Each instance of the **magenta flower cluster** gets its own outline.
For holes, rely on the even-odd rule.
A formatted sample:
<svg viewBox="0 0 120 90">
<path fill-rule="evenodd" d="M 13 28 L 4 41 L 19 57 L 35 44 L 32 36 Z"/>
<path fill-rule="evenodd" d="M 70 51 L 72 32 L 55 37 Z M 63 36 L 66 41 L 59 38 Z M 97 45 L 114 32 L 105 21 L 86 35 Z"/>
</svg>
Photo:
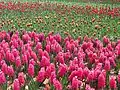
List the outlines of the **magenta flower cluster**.
<svg viewBox="0 0 120 90">
<path fill-rule="evenodd" d="M 101 41 L 97 39 L 88 38 L 86 35 L 83 39 L 83 40 L 79 37 L 78 39 L 74 39 L 70 36 L 68 36 L 64 38 L 62 38 L 60 34 L 56 34 L 50 33 L 46 36 L 42 33 L 30 32 L 24 31 L 20 33 L 17 31 L 13 33 L 14 32 L 9 32 L 1 31 L 0 34 L 0 85 L 10 82 L 11 82 L 13 90 L 20 90 L 20 88 L 27 85 L 30 81 L 30 80 L 26 78 L 29 77 L 35 81 L 35 82 L 42 83 L 46 80 L 48 80 L 47 84 L 41 86 L 46 90 L 51 90 L 49 89 L 53 86 L 56 90 L 62 90 L 66 89 L 71 90 L 80 90 L 78 89 L 90 90 L 103 89 L 107 88 L 107 86 L 113 90 L 118 88 L 120 83 L 120 75 L 118 65 L 120 53 L 120 40 L 119 40 L 115 42 L 110 41 L 108 37 L 103 37 L 103 40 Z"/>
</svg>

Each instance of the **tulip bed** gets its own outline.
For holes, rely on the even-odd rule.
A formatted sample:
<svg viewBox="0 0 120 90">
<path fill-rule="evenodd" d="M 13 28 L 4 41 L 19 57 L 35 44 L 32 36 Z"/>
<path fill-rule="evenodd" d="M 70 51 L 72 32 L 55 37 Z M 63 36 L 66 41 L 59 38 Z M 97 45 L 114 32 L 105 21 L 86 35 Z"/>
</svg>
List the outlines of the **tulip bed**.
<svg viewBox="0 0 120 90">
<path fill-rule="evenodd" d="M 119 5 L 109 5 L 99 4 L 101 5 L 95 4 L 73 4 L 46 2 L 16 2 L 18 3 L 10 2 L 0 2 L 0 90 L 107 90 L 111 89 L 112 90 L 119 90 L 120 86 L 120 38 L 119 40 L 120 34 L 120 9 Z"/>
</svg>

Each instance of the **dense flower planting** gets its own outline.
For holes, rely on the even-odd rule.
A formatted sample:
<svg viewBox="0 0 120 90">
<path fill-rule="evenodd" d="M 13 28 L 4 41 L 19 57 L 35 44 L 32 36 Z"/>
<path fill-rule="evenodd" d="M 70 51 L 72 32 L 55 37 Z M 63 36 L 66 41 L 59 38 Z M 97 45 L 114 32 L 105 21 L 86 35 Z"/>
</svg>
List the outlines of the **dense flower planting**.
<svg viewBox="0 0 120 90">
<path fill-rule="evenodd" d="M 62 3 L 52 3 L 46 2 L 48 3 L 41 2 L 37 3 L 39 2 L 33 2 L 35 3 L 31 2 L 33 3 L 27 2 L 23 3 L 19 2 L 18 3 L 8 2 L 4 3 L 6 2 L 0 2 L 0 10 L 12 10 L 24 12 L 34 10 L 40 10 L 38 9 L 46 10 L 50 10 L 50 11 L 54 10 L 56 12 L 63 13 L 61 14 L 69 13 L 75 11 L 77 13 L 86 14 L 93 15 L 91 14 L 100 15 L 106 15 L 114 17 L 119 17 L 120 15 L 120 7 L 114 7 L 114 8 L 109 6 L 105 7 L 97 7 L 97 6 L 95 7 L 90 5 L 82 6 L 75 4 L 77 5 L 71 5 L 73 6 L 66 5 Z"/>
<path fill-rule="evenodd" d="M 12 31 L 21 30 L 33 31 L 42 32 L 47 35 L 49 31 L 54 31 L 55 33 L 59 32 L 60 33 L 62 37 L 64 37 L 64 33 L 70 33 L 73 38 L 80 36 L 84 37 L 87 34 L 90 38 L 90 36 L 99 38 L 100 39 L 104 36 L 108 36 L 109 38 L 113 40 L 117 40 L 120 36 L 120 9 L 119 5 L 117 6 L 104 4 L 100 5 L 94 4 L 74 3 L 69 4 L 64 3 L 46 2 L 26 2 L 22 3 L 20 2 L 16 3 L 10 2 L 1 2 L 0 5 L 0 30 L 14 30 Z"/>
<path fill-rule="evenodd" d="M 55 34 L 54 35 L 52 31 L 46 36 L 42 33 L 30 32 L 24 31 L 20 32 L 16 31 L 17 32 L 11 32 L 1 31 L 0 34 L 0 82 L 1 88 L 11 88 L 14 90 L 25 90 L 26 87 L 30 90 L 37 90 L 38 88 L 42 88 L 45 90 L 66 90 L 64 89 L 71 90 L 91 90 L 106 89 L 110 89 L 114 90 L 115 89 L 120 88 L 120 71 L 119 73 L 120 66 L 119 62 L 120 58 L 120 40 L 119 40 L 115 42 L 110 41 L 106 36 L 104 36 L 102 41 L 85 36 L 84 38 L 78 37 L 78 39 L 74 39 L 69 35 L 63 39 L 59 33 Z"/>
</svg>

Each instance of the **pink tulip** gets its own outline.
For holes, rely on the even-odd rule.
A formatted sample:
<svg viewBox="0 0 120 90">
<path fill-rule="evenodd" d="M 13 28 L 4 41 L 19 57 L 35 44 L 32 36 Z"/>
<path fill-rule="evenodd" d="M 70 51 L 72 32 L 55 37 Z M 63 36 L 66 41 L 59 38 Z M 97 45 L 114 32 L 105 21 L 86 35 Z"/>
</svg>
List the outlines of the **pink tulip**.
<svg viewBox="0 0 120 90">
<path fill-rule="evenodd" d="M 0 84 L 4 84 L 6 81 L 6 79 L 4 74 L 1 70 L 0 73 Z"/>
<path fill-rule="evenodd" d="M 104 75 L 101 73 L 98 77 L 98 88 L 104 88 L 105 86 L 106 81 Z"/>
<path fill-rule="evenodd" d="M 25 83 L 24 73 L 22 72 L 21 71 L 18 75 L 18 79 L 21 86 L 23 86 Z"/>
<path fill-rule="evenodd" d="M 62 85 L 55 77 L 53 80 L 53 86 L 54 86 L 56 90 L 62 90 Z"/>
<path fill-rule="evenodd" d="M 112 89 L 116 89 L 116 81 L 114 76 L 111 76 L 110 79 L 109 83 L 110 85 L 111 90 Z"/>
<path fill-rule="evenodd" d="M 43 82 L 43 81 L 45 78 L 45 68 L 40 68 L 42 69 L 38 72 L 37 81 L 39 82 Z"/>
<path fill-rule="evenodd" d="M 32 78 L 34 75 L 34 65 L 30 64 L 29 64 L 28 69 L 28 73 Z"/>
<path fill-rule="evenodd" d="M 13 90 L 20 90 L 20 84 L 18 79 L 15 79 L 13 83 Z"/>
</svg>

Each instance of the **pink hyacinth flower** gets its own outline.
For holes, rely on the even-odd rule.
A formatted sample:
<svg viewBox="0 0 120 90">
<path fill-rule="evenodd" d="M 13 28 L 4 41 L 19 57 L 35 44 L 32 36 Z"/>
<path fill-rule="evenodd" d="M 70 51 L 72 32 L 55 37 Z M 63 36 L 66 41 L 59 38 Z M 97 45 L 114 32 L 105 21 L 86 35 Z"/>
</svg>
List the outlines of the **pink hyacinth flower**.
<svg viewBox="0 0 120 90">
<path fill-rule="evenodd" d="M 110 42 L 109 37 L 108 39 L 105 35 L 103 38 L 103 42 L 106 44 L 108 44 Z"/>
<path fill-rule="evenodd" d="M 78 79 L 77 80 L 77 76 L 75 76 L 74 78 L 73 76 L 72 83 L 72 88 L 73 90 L 77 90 L 80 86 L 79 83 L 80 83 Z"/>
<path fill-rule="evenodd" d="M 111 90 L 112 89 L 116 89 L 116 81 L 114 76 L 111 76 L 110 79 L 109 83 L 110 85 Z"/>
<path fill-rule="evenodd" d="M 61 64 L 61 62 L 59 68 L 58 72 L 60 77 L 64 76 L 67 71 L 67 65 L 65 64 Z"/>
<path fill-rule="evenodd" d="M 94 72 L 95 71 L 90 71 L 87 78 L 87 82 L 91 82 L 94 78 L 95 77 Z"/>
<path fill-rule="evenodd" d="M 83 77 L 83 69 L 82 68 L 78 68 L 77 73 L 78 78 L 81 80 Z"/>
<path fill-rule="evenodd" d="M 103 74 L 101 73 L 98 77 L 98 88 L 104 88 L 105 86 L 105 82 L 106 84 L 105 79 L 105 78 Z"/>
<path fill-rule="evenodd" d="M 42 45 L 39 41 L 36 46 L 36 50 L 42 49 Z"/>
<path fill-rule="evenodd" d="M 15 79 L 13 83 L 13 90 L 20 90 L 20 84 L 18 79 Z"/>
<path fill-rule="evenodd" d="M 21 60 L 19 56 L 16 58 L 15 65 L 16 63 L 16 67 L 21 67 L 22 63 L 21 65 Z"/>
<path fill-rule="evenodd" d="M 50 61 L 47 57 L 43 56 L 42 55 L 41 64 L 40 63 L 41 67 L 45 67 L 50 65 Z"/>
<path fill-rule="evenodd" d="M 32 51 L 31 53 L 31 57 L 36 61 L 37 60 L 37 56 L 36 53 Z"/>
<path fill-rule="evenodd" d="M 56 90 L 62 90 L 62 85 L 55 77 L 53 80 L 53 84 Z"/>
<path fill-rule="evenodd" d="M 53 83 L 53 79 L 56 78 L 56 74 L 54 70 L 51 74 L 50 79 L 50 83 Z"/>
<path fill-rule="evenodd" d="M 45 68 L 44 67 L 42 68 L 41 69 L 38 73 L 37 80 L 39 82 L 43 82 L 43 81 L 45 78 Z"/>
<path fill-rule="evenodd" d="M 111 61 L 107 60 L 106 59 L 104 69 L 107 71 L 111 70 L 110 69 L 110 62 Z"/>
<path fill-rule="evenodd" d="M 5 75 L 1 70 L 0 72 L 0 84 L 4 84 L 6 81 Z"/>
<path fill-rule="evenodd" d="M 18 75 L 18 78 L 20 85 L 24 85 L 25 83 L 24 73 L 22 72 L 21 71 Z"/>
<path fill-rule="evenodd" d="M 48 79 L 50 77 L 52 72 L 55 71 L 55 66 L 52 62 L 49 66 L 47 66 L 45 75 Z"/>
<path fill-rule="evenodd" d="M 51 47 L 48 43 L 48 45 L 46 45 L 46 50 L 49 54 L 51 51 Z"/>
<path fill-rule="evenodd" d="M 34 75 L 34 65 L 30 64 L 29 64 L 28 69 L 28 73 L 32 78 Z"/>
<path fill-rule="evenodd" d="M 4 73 L 5 74 L 7 74 L 8 70 L 7 64 L 5 63 L 3 63 L 1 69 Z"/>
<path fill-rule="evenodd" d="M 14 76 L 14 70 L 12 66 L 8 66 L 8 75 L 12 77 Z"/>
</svg>

